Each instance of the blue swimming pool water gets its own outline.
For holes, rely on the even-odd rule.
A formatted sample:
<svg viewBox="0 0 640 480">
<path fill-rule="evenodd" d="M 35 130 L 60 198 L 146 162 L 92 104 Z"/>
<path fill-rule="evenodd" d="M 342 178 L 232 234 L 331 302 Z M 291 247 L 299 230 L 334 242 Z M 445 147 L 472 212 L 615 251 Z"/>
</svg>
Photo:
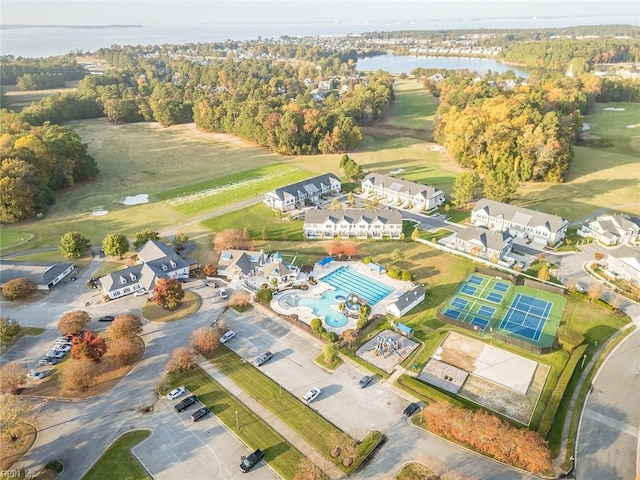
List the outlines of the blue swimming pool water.
<svg viewBox="0 0 640 480">
<path fill-rule="evenodd" d="M 393 292 L 393 289 L 373 280 L 372 280 L 348 267 L 341 267 L 321 278 L 319 280 L 327 283 L 335 288 L 322 294 L 320 298 L 300 298 L 296 301 L 298 305 L 310 307 L 318 317 L 324 316 L 326 324 L 332 327 L 338 328 L 347 324 L 348 320 L 343 314 L 331 308 L 331 305 L 337 305 L 339 302 L 338 298 L 342 296 L 345 300 L 350 293 L 355 293 L 360 297 L 368 302 L 371 307 Z"/>
</svg>

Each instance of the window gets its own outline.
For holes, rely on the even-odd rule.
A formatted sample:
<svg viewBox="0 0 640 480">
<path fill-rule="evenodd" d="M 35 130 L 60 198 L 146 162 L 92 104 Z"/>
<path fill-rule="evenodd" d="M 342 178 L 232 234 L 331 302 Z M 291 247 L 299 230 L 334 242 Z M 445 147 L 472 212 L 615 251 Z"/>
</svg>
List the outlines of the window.
<svg viewBox="0 0 640 480">
<path fill-rule="evenodd" d="M 124 276 L 120 276 L 120 283 L 123 285 L 127 284 L 127 280 Z"/>
</svg>

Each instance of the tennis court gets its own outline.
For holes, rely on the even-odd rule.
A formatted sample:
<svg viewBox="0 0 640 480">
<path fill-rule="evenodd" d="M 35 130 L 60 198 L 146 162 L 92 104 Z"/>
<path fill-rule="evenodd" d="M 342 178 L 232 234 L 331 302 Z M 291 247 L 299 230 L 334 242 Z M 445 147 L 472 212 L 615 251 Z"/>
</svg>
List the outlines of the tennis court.
<svg viewBox="0 0 640 480">
<path fill-rule="evenodd" d="M 508 283 L 498 282 L 493 286 L 493 290 L 503 293 L 507 292 L 509 290 L 510 286 Z"/>
<path fill-rule="evenodd" d="M 475 275 L 471 275 L 467 280 L 467 283 L 470 283 L 476 285 L 481 285 L 483 284 L 485 280 L 481 277 Z"/>
<path fill-rule="evenodd" d="M 501 304 L 503 300 L 504 296 L 504 295 L 493 292 L 490 292 L 487 296 L 487 301 L 498 304 Z"/>
<path fill-rule="evenodd" d="M 514 298 L 499 328 L 536 342 L 539 340 L 550 312 L 553 304 L 544 300 L 535 298 L 519 293 Z"/>
<path fill-rule="evenodd" d="M 465 294 L 471 296 L 475 296 L 477 289 L 478 288 L 468 284 L 464 284 L 466 285 L 463 285 L 460 291 Z"/>
<path fill-rule="evenodd" d="M 450 301 L 443 311 L 443 315 L 457 321 L 469 323 L 483 332 L 490 324 L 496 311 L 496 309 L 479 301 L 470 301 L 455 295 Z"/>
</svg>

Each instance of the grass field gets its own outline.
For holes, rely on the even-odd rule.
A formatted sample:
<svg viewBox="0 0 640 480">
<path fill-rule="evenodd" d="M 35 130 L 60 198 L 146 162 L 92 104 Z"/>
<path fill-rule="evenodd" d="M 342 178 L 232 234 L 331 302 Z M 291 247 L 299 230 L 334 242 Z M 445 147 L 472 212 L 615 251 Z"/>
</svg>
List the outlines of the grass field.
<svg viewBox="0 0 640 480">
<path fill-rule="evenodd" d="M 7 105 L 3 105 L 4 108 L 8 108 L 20 110 L 25 107 L 50 95 L 56 93 L 69 93 L 75 91 L 78 81 L 65 82 L 67 86 L 55 89 L 21 91 L 14 85 L 7 85 L 2 87 L 6 90 L 7 100 Z"/>
<path fill-rule="evenodd" d="M 395 127 L 421 130 L 433 130 L 433 120 L 438 104 L 438 100 L 423 87 L 422 83 L 413 78 L 403 80 L 397 79 L 394 83 L 394 90 L 396 97 L 391 117 L 383 123 Z"/>
<path fill-rule="evenodd" d="M 135 430 L 124 434 L 116 440 L 98 460 L 96 464 L 82 477 L 82 480 L 114 480 L 119 479 L 142 480 L 146 480 L 150 478 L 135 458 L 131 453 L 131 449 L 142 441 L 150 436 L 151 432 L 148 430 Z"/>
</svg>

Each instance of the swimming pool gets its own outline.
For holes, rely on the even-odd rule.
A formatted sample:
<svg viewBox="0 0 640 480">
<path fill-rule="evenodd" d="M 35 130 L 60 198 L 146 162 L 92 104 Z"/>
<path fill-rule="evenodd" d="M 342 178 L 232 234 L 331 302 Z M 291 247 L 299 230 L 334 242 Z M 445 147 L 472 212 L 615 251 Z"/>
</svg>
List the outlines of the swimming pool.
<svg viewBox="0 0 640 480">
<path fill-rule="evenodd" d="M 355 293 L 361 298 L 367 301 L 369 305 L 373 306 L 395 290 L 371 279 L 346 266 L 342 266 L 318 280 L 330 285 L 334 288 L 325 292 L 318 298 L 296 298 L 297 305 L 310 307 L 317 317 L 324 316 L 326 324 L 331 327 L 338 328 L 345 326 L 348 322 L 347 316 L 331 307 L 336 306 L 342 301 L 346 300 L 351 293 Z"/>
</svg>

